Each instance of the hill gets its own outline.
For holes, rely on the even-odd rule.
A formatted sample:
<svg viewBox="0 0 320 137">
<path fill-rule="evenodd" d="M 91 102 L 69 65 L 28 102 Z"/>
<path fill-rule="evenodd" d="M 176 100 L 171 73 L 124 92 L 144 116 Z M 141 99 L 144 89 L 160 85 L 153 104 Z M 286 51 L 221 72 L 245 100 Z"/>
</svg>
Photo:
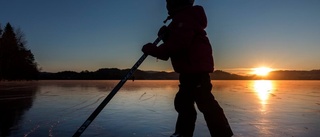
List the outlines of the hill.
<svg viewBox="0 0 320 137">
<path fill-rule="evenodd" d="M 64 71 L 55 73 L 45 72 L 41 72 L 39 78 L 41 80 L 119 80 L 123 78 L 130 69 L 107 68 L 102 68 L 96 71 L 83 71 L 79 72 L 71 71 Z M 274 71 L 270 72 L 268 76 L 263 77 L 254 75 L 249 76 L 245 76 L 234 74 L 220 70 L 217 70 L 210 74 L 212 79 L 215 80 L 255 80 L 259 79 L 278 80 L 320 80 L 320 70 L 302 71 Z M 153 71 L 147 71 L 137 70 L 131 79 L 142 80 L 177 80 L 179 75 L 175 72 Z"/>
<path fill-rule="evenodd" d="M 320 70 L 303 71 L 300 71 L 295 70 L 291 71 L 276 71 L 270 72 L 268 76 L 264 79 L 281 80 L 320 80 Z"/>
</svg>

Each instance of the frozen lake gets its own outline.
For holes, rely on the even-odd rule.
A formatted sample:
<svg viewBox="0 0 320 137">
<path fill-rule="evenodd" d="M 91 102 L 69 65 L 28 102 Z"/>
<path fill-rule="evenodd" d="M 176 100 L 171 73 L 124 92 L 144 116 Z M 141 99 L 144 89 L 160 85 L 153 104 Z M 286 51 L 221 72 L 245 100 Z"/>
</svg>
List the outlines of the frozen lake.
<svg viewBox="0 0 320 137">
<path fill-rule="evenodd" d="M 216 81 L 212 81 L 213 87 L 212 92 L 224 110 L 236 137 L 320 137 L 320 81 L 270 81 L 266 80 L 248 81 Z M 38 137 L 53 136 L 57 137 L 72 136 L 74 133 L 115 86 L 120 81 L 38 81 L 34 82 L 0 82 L 0 137 Z M 178 81 L 159 81 L 155 80 L 151 81 L 136 80 L 127 82 L 91 124 L 82 135 L 89 137 L 93 136 L 100 137 L 167 137 L 173 134 L 177 115 L 174 109 L 173 103 L 174 97 L 178 89 Z M 199 111 L 194 137 L 206 137 L 210 135 L 202 115 Z"/>
</svg>

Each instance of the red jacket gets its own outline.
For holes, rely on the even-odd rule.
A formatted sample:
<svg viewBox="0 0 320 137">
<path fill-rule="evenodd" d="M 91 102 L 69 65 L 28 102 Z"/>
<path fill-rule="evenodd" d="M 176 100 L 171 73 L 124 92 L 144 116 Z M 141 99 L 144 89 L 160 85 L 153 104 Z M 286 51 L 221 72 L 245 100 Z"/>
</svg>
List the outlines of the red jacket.
<svg viewBox="0 0 320 137">
<path fill-rule="evenodd" d="M 204 11 L 201 6 L 191 6 L 193 7 L 188 7 L 180 11 L 173 16 L 172 21 L 168 26 L 168 36 L 165 42 L 158 47 L 152 56 L 158 57 L 159 59 L 166 60 L 171 59 L 172 65 L 175 71 L 179 73 L 208 73 L 213 72 L 214 66 L 213 58 L 212 53 L 212 49 L 209 40 L 206 35 L 205 29 L 207 25 L 207 19 Z"/>
</svg>

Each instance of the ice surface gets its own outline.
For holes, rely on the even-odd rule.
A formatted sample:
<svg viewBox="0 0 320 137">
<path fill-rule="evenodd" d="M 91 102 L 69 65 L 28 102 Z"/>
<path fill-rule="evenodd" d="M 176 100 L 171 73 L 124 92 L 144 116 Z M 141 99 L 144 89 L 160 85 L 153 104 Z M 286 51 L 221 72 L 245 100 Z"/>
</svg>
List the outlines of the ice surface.
<svg viewBox="0 0 320 137">
<path fill-rule="evenodd" d="M 236 137 L 320 137 L 320 81 L 262 81 L 212 81 L 213 87 L 212 92 L 224 110 L 234 132 Z M 26 136 L 30 137 L 45 136 L 71 136 L 108 94 L 119 81 L 38 81 L 36 82 L 0 82 L 0 105 L 1 107 L 0 136 Z M 86 130 L 82 135 L 84 136 L 119 137 L 138 136 L 136 137 L 168 137 L 174 132 L 174 128 L 177 115 L 174 109 L 173 102 L 175 94 L 178 89 L 178 81 L 149 81 L 137 80 L 127 82 Z M 199 111 L 194 136 L 197 137 L 206 137 L 210 135 L 202 115 Z"/>
</svg>

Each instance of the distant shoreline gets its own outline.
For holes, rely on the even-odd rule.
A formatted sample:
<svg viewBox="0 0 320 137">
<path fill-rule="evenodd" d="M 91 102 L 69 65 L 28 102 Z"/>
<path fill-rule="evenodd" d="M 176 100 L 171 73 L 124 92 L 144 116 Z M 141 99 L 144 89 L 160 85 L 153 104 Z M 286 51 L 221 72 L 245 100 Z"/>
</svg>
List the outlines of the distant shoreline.
<svg viewBox="0 0 320 137">
<path fill-rule="evenodd" d="M 217 70 L 210 74 L 212 80 L 320 80 L 320 69 L 318 70 L 303 71 L 299 70 L 282 70 L 274 71 L 270 72 L 267 76 L 263 76 L 251 75 L 245 76 L 231 73 L 220 70 Z M 103 68 L 96 71 L 83 71 L 79 72 L 71 71 L 63 71 L 55 73 L 47 72 L 40 72 L 39 80 L 118 80 L 122 79 L 129 70 L 130 69 L 107 68 Z M 178 80 L 179 74 L 174 72 L 154 71 L 147 71 L 137 70 L 131 79 L 138 80 Z"/>
</svg>

